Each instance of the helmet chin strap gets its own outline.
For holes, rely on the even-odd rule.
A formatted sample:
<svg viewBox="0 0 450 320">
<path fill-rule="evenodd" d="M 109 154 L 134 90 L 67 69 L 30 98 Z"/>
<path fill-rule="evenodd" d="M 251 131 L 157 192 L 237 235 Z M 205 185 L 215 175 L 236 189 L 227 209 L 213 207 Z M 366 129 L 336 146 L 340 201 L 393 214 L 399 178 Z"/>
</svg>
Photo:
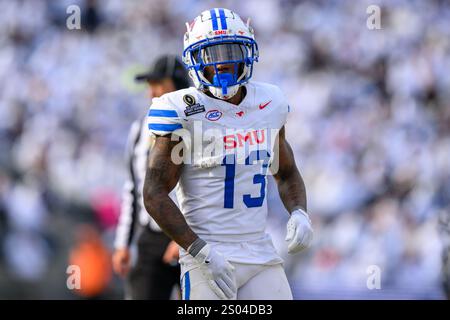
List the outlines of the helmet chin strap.
<svg viewBox="0 0 450 320">
<path fill-rule="evenodd" d="M 233 74 L 229 73 L 217 73 L 219 74 L 215 74 L 213 78 L 213 85 L 216 87 L 221 87 L 222 91 L 222 93 L 225 97 L 228 93 L 228 83 L 233 83 Z"/>
<path fill-rule="evenodd" d="M 203 80 L 207 81 L 213 85 L 208 87 L 209 92 L 217 98 L 224 100 L 227 100 L 235 96 L 239 89 L 242 84 L 228 85 L 231 83 L 235 83 L 243 79 L 247 73 L 247 69 L 244 64 L 244 69 L 241 76 L 236 81 L 237 75 L 232 73 L 225 72 L 221 73 L 216 72 L 213 77 L 212 83 L 207 80 L 201 72 L 199 75 Z"/>
<path fill-rule="evenodd" d="M 226 88 L 226 93 L 223 92 L 223 88 L 219 87 L 214 87 L 212 86 L 208 87 L 208 89 L 212 95 L 213 95 L 217 98 L 221 99 L 222 100 L 227 100 L 231 98 L 237 93 L 240 86 L 241 85 L 235 85 Z"/>
</svg>

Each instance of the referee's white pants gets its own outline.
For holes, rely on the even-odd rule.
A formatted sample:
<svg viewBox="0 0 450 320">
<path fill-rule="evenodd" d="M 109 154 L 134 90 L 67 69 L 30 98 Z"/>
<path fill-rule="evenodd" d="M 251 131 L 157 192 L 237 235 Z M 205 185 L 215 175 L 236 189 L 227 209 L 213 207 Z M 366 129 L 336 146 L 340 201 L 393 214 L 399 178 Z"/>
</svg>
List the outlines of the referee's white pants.
<svg viewBox="0 0 450 320">
<path fill-rule="evenodd" d="M 242 264 L 238 263 L 232 263 L 235 268 L 237 287 L 237 295 L 230 300 L 293 300 L 292 294 L 285 272 L 281 264 L 269 265 Z M 181 280 L 182 296 L 183 300 L 219 300 L 220 298 L 213 292 L 208 283 L 203 277 L 199 267 L 186 272 L 182 275 Z"/>
</svg>

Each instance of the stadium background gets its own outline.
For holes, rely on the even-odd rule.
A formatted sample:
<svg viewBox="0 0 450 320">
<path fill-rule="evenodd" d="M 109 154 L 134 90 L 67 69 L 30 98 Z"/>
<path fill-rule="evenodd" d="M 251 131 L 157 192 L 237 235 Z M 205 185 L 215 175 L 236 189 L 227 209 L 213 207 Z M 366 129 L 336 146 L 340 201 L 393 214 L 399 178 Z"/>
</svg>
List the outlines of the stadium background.
<svg viewBox="0 0 450 320">
<path fill-rule="evenodd" d="M 260 61 L 255 68 L 254 79 L 275 83 L 283 89 L 292 105 L 286 133 L 306 183 L 315 232 L 314 247 L 298 256 L 287 257 L 282 239 L 287 218 L 271 182 L 269 196 L 271 210 L 270 229 L 283 256 L 296 298 L 444 298 L 441 288 L 441 243 L 438 230 L 438 215 L 450 211 L 450 8 L 446 1 L 278 1 L 261 0 L 239 1 L 177 1 L 173 0 L 131 1 L 110 0 L 104 1 L 20 1 L 0 0 L 0 287 L 0 298 L 86 298 L 109 299 L 122 297 L 122 281 L 111 273 L 109 256 L 120 206 L 120 196 L 125 171 L 124 150 L 128 128 L 133 120 L 145 114 L 149 105 L 146 88 L 133 83 L 133 76 L 161 53 L 181 53 L 185 23 L 209 7 L 227 7 L 239 13 L 243 18 L 251 17 L 260 49 Z M 82 292 L 69 291 L 66 286 L 66 265 L 76 262 L 89 270 L 90 282 Z M 66 7 L 72 4 L 80 5 L 82 30 L 68 30 Z M 372 4 L 381 6 L 381 30 L 368 30 L 366 8 Z M 381 290 L 367 290 L 367 267 L 377 265 L 381 271 Z"/>
</svg>

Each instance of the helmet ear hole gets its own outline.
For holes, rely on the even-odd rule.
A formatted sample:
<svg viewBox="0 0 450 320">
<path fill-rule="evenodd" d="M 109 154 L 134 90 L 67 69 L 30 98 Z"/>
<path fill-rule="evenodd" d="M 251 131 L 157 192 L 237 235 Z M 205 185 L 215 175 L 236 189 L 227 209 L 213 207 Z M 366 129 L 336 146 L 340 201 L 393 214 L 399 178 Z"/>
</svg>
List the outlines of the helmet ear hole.
<svg viewBox="0 0 450 320">
<path fill-rule="evenodd" d="M 239 63 L 238 68 L 237 78 L 238 78 L 242 75 L 244 71 L 245 65 L 244 63 Z"/>
<path fill-rule="evenodd" d="M 195 63 L 198 63 L 199 61 L 199 56 L 198 58 L 199 50 L 197 49 L 195 50 L 193 50 L 191 54 Z"/>
</svg>

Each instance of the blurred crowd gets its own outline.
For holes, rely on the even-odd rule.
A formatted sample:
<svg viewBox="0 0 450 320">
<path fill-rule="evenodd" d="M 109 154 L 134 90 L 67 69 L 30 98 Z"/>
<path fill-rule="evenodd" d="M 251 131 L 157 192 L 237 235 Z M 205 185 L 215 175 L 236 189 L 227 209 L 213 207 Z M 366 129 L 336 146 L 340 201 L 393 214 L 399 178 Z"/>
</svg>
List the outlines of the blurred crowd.
<svg viewBox="0 0 450 320">
<path fill-rule="evenodd" d="M 150 0 L 146 1 L 0 0 L 0 157 L 0 298 L 122 298 L 121 281 L 110 274 L 109 256 L 120 207 L 120 196 L 125 174 L 124 151 L 128 129 L 132 121 L 144 115 L 150 105 L 145 87 L 133 83 L 134 75 L 162 53 L 181 53 L 185 23 L 209 7 L 226 7 L 251 20 L 259 46 L 260 62 L 255 65 L 254 80 L 276 83 L 285 93 L 292 106 L 286 130 L 307 187 L 309 210 L 313 218 L 315 237 L 313 248 L 297 256 L 287 256 L 284 242 L 286 216 L 272 180 L 269 184 L 270 232 L 282 254 L 296 298 L 442 298 L 441 273 L 441 242 L 438 230 L 438 216 L 450 214 L 450 6 L 446 1 L 386 1 L 296 1 L 292 0 L 202 1 Z M 67 289 L 67 266 L 72 262 L 80 265 L 94 257 L 97 273 L 86 290 L 74 292 Z M 73 3 L 81 7 L 81 30 L 70 30 L 66 27 L 67 7 Z M 367 6 L 377 4 L 381 9 L 381 30 L 370 30 L 367 26 Z M 367 281 L 372 269 L 380 268 L 381 290 L 368 290 Z"/>
</svg>

